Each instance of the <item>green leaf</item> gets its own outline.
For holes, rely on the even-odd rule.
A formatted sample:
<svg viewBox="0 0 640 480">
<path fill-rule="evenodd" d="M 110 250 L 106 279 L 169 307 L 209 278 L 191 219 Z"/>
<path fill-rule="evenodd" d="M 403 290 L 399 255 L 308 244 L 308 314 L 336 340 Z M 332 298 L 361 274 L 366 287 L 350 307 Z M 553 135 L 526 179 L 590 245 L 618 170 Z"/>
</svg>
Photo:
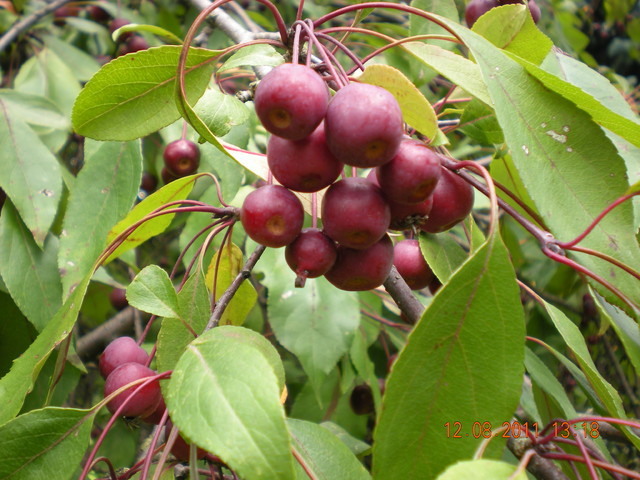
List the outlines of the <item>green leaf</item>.
<svg viewBox="0 0 640 480">
<path fill-rule="evenodd" d="M 39 126 L 62 130 L 68 130 L 70 126 L 69 120 L 65 117 L 54 103 L 47 98 L 41 96 L 9 89 L 0 89 L 0 99 L 6 106 L 11 113 L 25 122 L 32 126 Z"/>
<path fill-rule="evenodd" d="M 185 437 L 208 451 L 213 452 L 241 477 L 250 480 L 269 479 L 294 479 L 293 458 L 276 376 L 271 365 L 260 350 L 240 339 L 226 334 L 225 329 L 244 330 L 240 327 L 227 326 L 209 330 L 191 343 L 175 367 L 170 381 L 166 402 L 172 419 Z"/>
<path fill-rule="evenodd" d="M 206 277 L 206 284 L 209 291 L 213 291 L 214 279 L 216 268 L 216 264 L 218 264 L 215 298 L 219 299 L 242 269 L 244 262 L 242 251 L 234 244 L 229 242 L 216 252 L 209 265 Z M 251 282 L 243 282 L 227 306 L 219 322 L 219 325 L 242 325 L 249 313 L 256 303 L 257 297 L 257 293 Z"/>
<path fill-rule="evenodd" d="M 314 423 L 289 418 L 287 420 L 293 447 L 302 458 L 304 462 L 317 480 L 334 480 L 339 478 L 352 480 L 365 479 L 371 479 L 370 475 L 360 462 L 347 447 L 347 446 L 328 430 Z M 309 476 L 296 461 L 296 477 L 300 480 L 307 480 Z"/>
<path fill-rule="evenodd" d="M 427 12 L 434 13 L 449 18 L 454 21 L 459 22 L 459 14 L 454 0 L 412 0 L 411 6 Z M 410 15 L 409 36 L 422 35 L 452 35 L 444 29 L 433 22 L 417 15 Z M 434 40 L 429 41 L 446 49 L 451 49 L 457 44 L 450 42 Z"/>
<path fill-rule="evenodd" d="M 506 154 L 492 160 L 490 166 L 491 177 L 517 196 L 518 199 L 526 205 L 534 212 L 536 212 L 536 208 L 532 199 L 523 184 L 519 174 L 510 155 Z M 508 195 L 503 192 L 502 189 L 496 189 L 497 195 L 521 214 L 528 219 L 536 223 L 526 211 Z"/>
<path fill-rule="evenodd" d="M 43 96 L 50 99 L 66 117 L 70 116 L 73 103 L 80 90 L 80 85 L 70 67 L 49 48 L 44 48 L 24 63 L 15 79 L 15 89 L 22 92 Z"/>
<path fill-rule="evenodd" d="M 626 139 L 634 145 L 640 148 L 640 123 L 636 120 L 632 120 L 612 110 L 591 94 L 587 93 L 581 88 L 570 83 L 553 74 L 548 72 L 537 66 L 518 57 L 513 58 L 527 70 L 526 71 L 542 83 L 548 89 L 557 93 L 591 116 L 593 121 Z"/>
<path fill-rule="evenodd" d="M 0 323 L 0 379 L 10 370 L 13 360 L 17 358 L 25 351 L 35 338 L 37 334 L 35 330 L 23 315 L 8 294 L 0 291 L 0 309 L 3 313 L 3 319 Z"/>
<path fill-rule="evenodd" d="M 244 47 L 235 53 L 218 69 L 218 73 L 234 68 L 240 67 L 267 66 L 275 67 L 285 62 L 283 56 L 277 52 L 273 46 L 262 44 Z"/>
<path fill-rule="evenodd" d="M 627 419 L 620 396 L 616 389 L 600 375 L 590 353 L 580 329 L 560 310 L 551 304 L 544 302 L 544 306 L 553 323 L 565 342 L 567 346 L 572 352 L 579 366 L 584 373 L 598 396 L 612 417 Z M 623 431 L 636 447 L 640 448 L 640 439 L 625 427 Z"/>
<path fill-rule="evenodd" d="M 59 165 L 55 157 L 23 120 L 10 112 L 4 100 L 0 97 L 0 143 L 3 147 L 3 153 L 0 157 L 0 185 L 5 191 L 34 237 L 37 244 L 42 246 L 55 216 L 62 191 L 62 184 Z"/>
<path fill-rule="evenodd" d="M 16 418 L 0 427 L 0 478 L 16 480 L 65 480 L 72 477 L 75 469 L 82 459 L 89 442 L 95 411 L 51 407 L 29 412 Z"/>
<path fill-rule="evenodd" d="M 429 266 L 441 283 L 445 284 L 451 276 L 464 262 L 467 259 L 468 255 L 463 249 L 461 245 L 456 242 L 452 236 L 446 233 L 439 235 L 432 235 L 421 232 L 419 240 L 421 251 Z"/>
<path fill-rule="evenodd" d="M 536 355 L 531 349 L 525 348 L 525 367 L 533 382 L 551 397 L 558 405 L 561 409 L 565 418 L 569 419 L 577 417 L 577 413 L 562 384 L 557 379 L 554 374 Z"/>
<path fill-rule="evenodd" d="M 206 90 L 204 94 L 193 109 L 207 126 L 211 132 L 217 136 L 222 136 L 228 133 L 232 126 L 243 124 L 249 119 L 250 113 L 247 107 L 238 99 L 235 96 L 223 93 L 217 88 L 211 88 Z"/>
<path fill-rule="evenodd" d="M 378 86 L 383 88 L 393 94 L 399 104 L 402 111 L 404 121 L 430 139 L 434 139 L 438 130 L 437 118 L 434 110 L 429 102 L 423 95 L 404 74 L 398 70 L 390 66 L 384 65 L 371 65 L 366 67 L 365 72 L 357 79 L 361 82 Z"/>
<path fill-rule="evenodd" d="M 84 277 L 105 247 L 107 236 L 111 228 L 129 212 L 138 193 L 142 171 L 142 154 L 140 141 L 123 143 L 109 142 L 97 142 L 87 139 L 85 143 L 85 163 L 72 187 L 68 201 L 60 241 L 59 265 L 65 298 L 74 285 Z"/>
<path fill-rule="evenodd" d="M 84 278 L 52 319 L 25 352 L 15 360 L 10 371 L 0 381 L 0 420 L 0 425 L 11 419 L 19 412 L 25 397 L 33 387 L 35 380 L 47 359 L 55 347 L 61 343 L 71 333 L 81 306 L 92 272 Z"/>
<path fill-rule="evenodd" d="M 499 237 L 494 235 L 450 278 L 448 283 L 439 291 L 414 329 L 395 363 L 387 382 L 382 411 L 374 433 L 373 464 L 374 478 L 433 478 L 452 462 L 470 457 L 480 442 L 472 436 L 446 439 L 445 422 L 460 422 L 467 429 L 475 422 L 489 422 L 495 428 L 510 420 L 519 402 L 523 377 L 524 339 L 524 317 L 515 275 L 507 251 Z"/>
<path fill-rule="evenodd" d="M 112 38 L 114 42 L 124 33 L 131 32 L 148 32 L 157 36 L 168 39 L 172 43 L 180 45 L 184 42 L 181 39 L 171 32 L 161 27 L 153 25 L 130 23 L 119 28 L 112 33 Z"/>
<path fill-rule="evenodd" d="M 72 123 L 76 133 L 99 140 L 109 140 L 126 141 L 142 137 L 176 121 L 181 116 L 173 101 L 176 82 L 176 71 L 181 47 L 177 46 L 156 47 L 119 57 L 102 67 L 85 86 L 78 96 L 73 108 Z M 187 59 L 186 89 L 189 100 L 194 103 L 205 90 L 214 68 L 213 61 L 220 52 L 190 47 Z"/>
<path fill-rule="evenodd" d="M 178 294 L 178 306 L 185 322 L 198 334 L 203 331 L 209 319 L 210 313 L 210 301 L 205 284 L 204 276 L 199 268 L 195 270 Z M 189 343 L 194 339 L 194 336 L 179 318 L 164 318 L 157 339 L 157 371 L 165 371 L 173 369 Z"/>
<path fill-rule="evenodd" d="M 126 295 L 129 304 L 145 312 L 162 317 L 180 318 L 177 293 L 167 273 L 163 269 L 156 265 L 149 265 L 139 272 L 127 288 Z"/>
<path fill-rule="evenodd" d="M 621 310 L 610 304 L 595 292 L 593 292 L 599 311 L 608 321 L 620 339 L 623 345 L 627 355 L 637 374 L 640 375 L 640 328 L 638 324 L 630 318 Z"/>
<path fill-rule="evenodd" d="M 62 304 L 62 287 L 57 265 L 58 245 L 58 239 L 52 235 L 47 236 L 42 249 L 38 248 L 32 236 L 21 221 L 12 205 L 8 202 L 3 206 L 0 218 L 0 273 L 10 293 L 16 304 L 38 331 L 42 331 L 46 325 L 54 316 Z"/>
<path fill-rule="evenodd" d="M 475 480 L 527 480 L 527 475 L 525 470 L 521 471 L 517 476 L 513 477 L 517 467 L 502 461 L 483 459 L 478 459 L 459 462 L 449 467 L 438 476 L 436 480 L 456 480 L 472 478 Z"/>
<path fill-rule="evenodd" d="M 89 80 L 100 68 L 100 64 L 96 60 L 96 59 L 84 51 L 76 47 L 72 44 L 61 39 L 53 35 L 46 35 L 44 38 L 46 45 L 67 65 L 78 81 L 85 82 Z"/>
<path fill-rule="evenodd" d="M 149 214 L 167 203 L 180 200 L 186 199 L 192 190 L 194 182 L 201 175 L 193 175 L 178 179 L 164 186 L 141 202 L 122 220 L 111 229 L 107 237 L 107 244 L 109 244 L 122 233 Z M 134 248 L 149 239 L 163 232 L 169 226 L 175 214 L 171 213 L 158 216 L 145 222 L 126 238 L 123 242 L 109 257 L 105 263 L 111 261 L 130 249 Z"/>
<path fill-rule="evenodd" d="M 354 336 L 352 345 L 349 352 L 349 356 L 357 372 L 359 377 L 363 379 L 371 389 L 373 396 L 376 413 L 380 411 L 381 403 L 381 395 L 379 382 L 375 370 L 375 366 L 369 355 L 367 342 L 364 334 L 361 329 L 356 331 Z"/>
<path fill-rule="evenodd" d="M 496 144 L 500 144 L 504 142 L 504 137 L 500 126 L 496 118 L 495 113 L 491 107 L 474 97 L 471 101 L 466 104 L 462 115 L 460 118 L 460 125 L 459 130 L 470 137 L 486 145 Z"/>
<path fill-rule="evenodd" d="M 492 108 L 493 104 L 485 83 L 482 77 L 482 73 L 478 65 L 458 54 L 449 51 L 435 45 L 431 45 L 418 42 L 407 42 L 401 46 L 423 63 L 437 72 L 441 74 L 466 91 Z"/>
<path fill-rule="evenodd" d="M 328 421 L 324 421 L 318 425 L 330 432 L 345 444 L 350 451 L 356 455 L 369 451 L 371 447 L 366 443 L 353 436 L 342 427 L 334 422 Z"/>
<path fill-rule="evenodd" d="M 475 33 L 442 19 L 455 29 L 471 50 L 482 70 L 515 165 L 522 181 L 539 212 L 556 238 L 569 241 L 579 235 L 602 210 L 625 192 L 628 187 L 625 165 L 599 126 L 583 111 L 568 100 L 590 97 L 579 89 L 531 64 L 527 64 L 527 70 L 517 62 Z M 581 242 L 581 246 L 607 254 L 628 265 L 640 265 L 640 249 L 635 238 L 632 205 L 627 203 L 616 208 Z M 608 263 L 595 257 L 581 254 L 576 256 L 581 264 L 611 282 L 636 304 L 640 304 L 640 282 Z M 543 73 L 537 79 L 547 78 L 543 85 L 527 73 L 535 70 Z M 564 98 L 549 89 L 565 83 Z M 636 138 L 640 143 L 640 125 L 633 124 L 639 129 Z M 607 300 L 613 303 L 612 294 L 608 293 Z"/>
<path fill-rule="evenodd" d="M 269 290 L 267 305 L 270 324 L 279 343 L 298 357 L 305 371 L 312 380 L 316 389 L 325 375 L 333 369 L 338 361 L 351 347 L 353 335 L 359 324 L 360 316 L 358 294 L 338 290 L 323 278 L 309 279 L 304 288 L 294 288 L 295 275 L 284 261 L 284 249 L 268 249 L 257 267 L 266 275 L 263 283 Z"/>
<path fill-rule="evenodd" d="M 537 65 L 543 61 L 553 45 L 552 41 L 537 28 L 526 5 L 520 4 L 518 5 L 504 5 L 497 8 L 493 8 L 479 18 L 474 24 L 472 30 L 484 37 L 499 48 L 519 56 Z"/>
</svg>

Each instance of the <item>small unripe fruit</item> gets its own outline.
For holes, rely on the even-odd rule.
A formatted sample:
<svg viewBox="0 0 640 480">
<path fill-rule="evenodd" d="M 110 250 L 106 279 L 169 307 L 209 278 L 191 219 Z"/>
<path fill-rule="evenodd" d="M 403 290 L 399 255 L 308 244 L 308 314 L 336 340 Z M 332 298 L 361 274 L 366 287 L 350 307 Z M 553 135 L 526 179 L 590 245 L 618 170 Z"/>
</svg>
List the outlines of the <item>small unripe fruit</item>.
<svg viewBox="0 0 640 480">
<path fill-rule="evenodd" d="M 265 185 L 250 193 L 244 201 L 241 211 L 241 222 L 248 236 L 257 242 L 268 247 L 276 248 L 285 246 L 294 241 L 301 231 L 304 219 L 304 211 L 302 205 L 296 196 L 284 187 L 277 185 Z"/>
<path fill-rule="evenodd" d="M 128 306 L 128 301 L 126 297 L 126 290 L 121 288 L 114 288 L 111 292 L 109 296 L 110 303 L 115 309 L 119 311 L 123 309 Z"/>
<path fill-rule="evenodd" d="M 383 88 L 369 84 L 353 83 L 340 89 L 330 102 L 325 119 L 325 126 L 328 148 L 339 160 L 348 165 L 359 167 L 375 167 L 387 163 L 395 155 L 403 136 L 403 122 L 401 109 L 394 96 Z"/>
<path fill-rule="evenodd" d="M 433 191 L 441 175 L 440 161 L 436 154 L 429 148 L 421 142 L 413 140 L 403 140 L 396 154 L 390 162 L 376 169 L 378 182 L 386 198 L 392 201 L 405 204 L 417 204 L 425 201 Z"/>
<path fill-rule="evenodd" d="M 136 363 L 142 365 L 146 365 L 149 359 L 148 355 L 144 349 L 138 345 L 136 341 L 130 337 L 119 337 L 111 342 L 105 349 L 99 358 L 99 367 L 101 375 L 105 378 L 109 376 L 111 372 L 121 365 L 127 363 Z"/>
<path fill-rule="evenodd" d="M 199 147 L 195 143 L 185 139 L 179 139 L 168 144 L 163 153 L 163 157 L 165 166 L 172 175 L 179 178 L 196 173 L 199 166 L 200 156 L 200 152 Z"/>
<path fill-rule="evenodd" d="M 337 249 L 334 242 L 320 230 L 315 228 L 308 228 L 303 230 L 299 236 L 290 244 L 285 248 L 285 258 L 289 266 L 301 279 L 308 278 L 315 278 L 325 274 L 334 265 L 337 255 Z"/>
<path fill-rule="evenodd" d="M 433 278 L 433 273 L 423 257 L 418 240 L 412 239 L 407 239 L 397 243 L 394 248 L 394 258 L 393 263 L 396 268 L 409 287 L 413 290 L 419 290 L 428 286 Z"/>
<path fill-rule="evenodd" d="M 266 130 L 275 135 L 291 140 L 300 140 L 311 134 L 321 122 L 326 113 L 329 100 L 329 90 L 322 78 L 313 70 L 303 65 L 295 64 L 282 64 L 271 71 L 260 81 L 256 89 L 254 99 L 256 113 Z"/>
<path fill-rule="evenodd" d="M 139 384 L 128 388 L 113 398 L 107 405 L 107 407 L 111 413 L 115 413 L 118 409 L 127 399 L 131 398 L 123 409 L 120 414 L 127 417 L 147 416 L 156 409 L 162 397 L 159 382 L 156 380 L 143 387 L 136 395 L 132 397 L 133 392 L 140 386 Z M 117 390 L 134 381 L 157 375 L 154 371 L 144 366 L 137 363 L 124 363 L 111 372 L 105 381 L 104 394 L 106 398 Z"/>
<path fill-rule="evenodd" d="M 289 189 L 300 192 L 316 192 L 332 184 L 342 172 L 343 164 L 335 158 L 326 146 L 324 125 L 320 124 L 316 130 L 307 137 L 298 141 L 292 141 L 274 135 L 270 137 L 267 150 L 267 158 L 270 169 L 276 180 Z"/>
<path fill-rule="evenodd" d="M 349 177 L 333 184 L 325 193 L 322 203 L 322 216 L 324 231 L 331 238 L 347 248 L 364 249 L 376 243 L 385 234 L 390 222 L 390 212 L 389 207 L 382 194 L 381 190 L 365 178 Z"/>
<path fill-rule="evenodd" d="M 357 250 L 339 246 L 337 259 L 331 270 L 325 274 L 325 278 L 339 289 L 350 291 L 366 291 L 380 286 L 388 276 L 393 262 L 393 246 L 389 236 L 385 235 L 374 245 L 364 250 Z"/>
<path fill-rule="evenodd" d="M 433 198 L 433 205 L 427 221 L 420 228 L 429 233 L 437 233 L 448 230 L 467 217 L 473 208 L 474 198 L 474 191 L 472 186 L 456 174 L 443 167 L 441 177 L 432 196 Z"/>
</svg>

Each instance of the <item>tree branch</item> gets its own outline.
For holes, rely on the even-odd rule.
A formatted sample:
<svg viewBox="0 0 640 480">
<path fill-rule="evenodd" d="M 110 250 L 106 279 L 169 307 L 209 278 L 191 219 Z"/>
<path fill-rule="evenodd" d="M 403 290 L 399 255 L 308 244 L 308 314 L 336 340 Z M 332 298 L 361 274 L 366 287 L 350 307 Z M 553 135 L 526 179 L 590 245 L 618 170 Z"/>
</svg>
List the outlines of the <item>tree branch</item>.
<svg viewBox="0 0 640 480">
<path fill-rule="evenodd" d="M 420 319 L 425 309 L 424 305 L 416 298 L 411 290 L 393 265 L 391 271 L 385 282 L 384 286 L 404 315 L 409 323 L 414 324 Z"/>
<path fill-rule="evenodd" d="M 132 330 L 135 318 L 134 307 L 127 307 L 110 319 L 95 329 L 80 338 L 77 343 L 76 348 L 77 353 L 80 357 L 85 358 L 91 357 L 97 354 L 113 339 Z"/>
<path fill-rule="evenodd" d="M 47 5 L 41 9 L 34 12 L 30 15 L 16 22 L 5 33 L 0 39 L 0 53 L 4 50 L 23 32 L 28 29 L 42 18 L 56 10 L 67 3 L 68 3 L 72 0 L 55 0 L 55 1 Z"/>
<path fill-rule="evenodd" d="M 244 280 L 249 278 L 252 270 L 266 248 L 264 245 L 259 245 L 250 256 L 242 269 L 227 289 L 221 296 L 216 303 L 205 330 L 208 330 L 217 326 L 226 308 Z"/>
<path fill-rule="evenodd" d="M 546 459 L 535 453 L 528 462 L 527 466 L 527 470 L 539 480 L 570 480 L 551 460 Z M 529 439 L 525 437 L 519 438 L 510 437 L 507 442 L 507 446 L 512 453 L 519 459 L 532 447 Z"/>
</svg>

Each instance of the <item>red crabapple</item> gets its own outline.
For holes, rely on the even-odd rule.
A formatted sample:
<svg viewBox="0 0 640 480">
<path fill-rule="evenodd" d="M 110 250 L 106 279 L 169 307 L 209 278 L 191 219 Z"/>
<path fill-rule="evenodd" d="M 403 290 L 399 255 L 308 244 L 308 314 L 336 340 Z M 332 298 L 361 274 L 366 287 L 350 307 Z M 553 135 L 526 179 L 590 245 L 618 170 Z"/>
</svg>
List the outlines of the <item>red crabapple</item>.
<svg viewBox="0 0 640 480">
<path fill-rule="evenodd" d="M 467 217 L 473 208 L 474 198 L 474 190 L 472 186 L 456 174 L 443 167 L 441 177 L 432 195 L 433 199 L 433 205 L 427 221 L 420 228 L 428 233 L 436 233 L 448 230 Z"/>
<path fill-rule="evenodd" d="M 399 273 L 412 290 L 419 290 L 428 286 L 432 280 L 434 276 L 432 271 L 425 260 L 420 249 L 418 240 L 412 239 L 407 239 L 397 243 L 394 248 L 394 258 L 393 263 Z"/>
<path fill-rule="evenodd" d="M 141 385 L 136 385 L 129 388 L 114 397 L 107 405 L 107 407 L 111 413 L 115 413 L 124 402 L 130 398 L 120 414 L 127 417 L 147 416 L 156 409 L 162 397 L 159 382 L 156 380 L 143 387 L 133 398 L 132 393 Z M 131 382 L 156 375 L 154 371 L 143 365 L 136 363 L 124 363 L 111 372 L 105 381 L 104 392 L 104 397 L 108 396 Z"/>
<path fill-rule="evenodd" d="M 104 378 L 108 377 L 110 373 L 122 364 L 131 362 L 146 365 L 149 359 L 147 352 L 141 347 L 137 343 L 132 337 L 119 337 L 112 341 L 104 350 L 99 359 L 99 370 Z"/>
</svg>

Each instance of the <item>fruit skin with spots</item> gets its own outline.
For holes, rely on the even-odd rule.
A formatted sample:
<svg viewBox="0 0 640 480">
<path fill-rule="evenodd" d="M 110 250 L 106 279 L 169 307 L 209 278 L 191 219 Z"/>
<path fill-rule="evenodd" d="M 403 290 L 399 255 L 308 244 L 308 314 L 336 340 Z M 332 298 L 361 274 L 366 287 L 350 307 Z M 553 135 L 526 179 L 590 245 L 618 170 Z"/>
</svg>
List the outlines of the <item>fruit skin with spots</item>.
<svg viewBox="0 0 640 480">
<path fill-rule="evenodd" d="M 342 171 L 343 165 L 329 150 L 326 145 L 324 124 L 321 123 L 311 134 L 302 140 L 292 141 L 274 135 L 270 137 L 267 149 L 267 158 L 270 169 L 276 180 L 289 189 L 300 192 L 316 192 L 332 184 L 338 177 Z"/>
<path fill-rule="evenodd" d="M 200 151 L 198 146 L 194 142 L 184 139 L 179 139 L 168 144 L 165 148 L 163 155 L 164 163 L 169 173 L 178 178 L 196 173 L 198 169 L 200 160 Z"/>
<path fill-rule="evenodd" d="M 395 154 L 403 137 L 403 121 L 400 106 L 393 95 L 381 87 L 359 83 L 352 83 L 338 90 L 330 102 L 325 119 L 325 127 L 328 147 L 339 160 L 348 165 L 364 168 L 380 166 L 390 161 Z"/>
<path fill-rule="evenodd" d="M 254 99 L 256 113 L 266 130 L 275 135 L 291 140 L 300 140 L 311 134 L 318 126 L 325 116 L 329 99 L 329 91 L 327 86 L 320 76 L 313 70 L 305 65 L 293 64 L 282 64 L 271 71 L 261 80 L 256 88 Z"/>
<path fill-rule="evenodd" d="M 364 249 L 371 246 L 384 236 L 389 225 L 390 219 L 390 209 L 380 189 L 365 178 L 349 177 L 336 182 L 326 191 L 322 203 L 322 215 L 324 231 L 331 238 L 343 246 L 356 249 Z"/>
<path fill-rule="evenodd" d="M 258 243 L 268 247 L 277 248 L 285 246 L 294 241 L 301 231 L 304 219 L 304 213 L 302 205 L 296 196 L 286 188 L 279 185 L 265 185 L 250 193 L 244 201 L 241 211 L 240 220 L 248 236 Z"/>
<path fill-rule="evenodd" d="M 394 258 L 393 263 L 399 273 L 412 290 L 419 290 L 425 288 L 430 284 L 434 277 L 433 273 L 424 258 L 420 249 L 418 240 L 412 239 L 407 239 L 399 242 L 394 246 Z"/>
<path fill-rule="evenodd" d="M 331 270 L 325 274 L 325 278 L 336 287 L 342 290 L 353 291 L 366 291 L 380 286 L 387 278 L 391 269 L 393 260 L 393 245 L 388 235 L 384 235 L 379 241 L 369 248 L 362 250 L 351 249 L 343 246 L 338 246 L 338 255 L 335 263 Z"/>
</svg>

